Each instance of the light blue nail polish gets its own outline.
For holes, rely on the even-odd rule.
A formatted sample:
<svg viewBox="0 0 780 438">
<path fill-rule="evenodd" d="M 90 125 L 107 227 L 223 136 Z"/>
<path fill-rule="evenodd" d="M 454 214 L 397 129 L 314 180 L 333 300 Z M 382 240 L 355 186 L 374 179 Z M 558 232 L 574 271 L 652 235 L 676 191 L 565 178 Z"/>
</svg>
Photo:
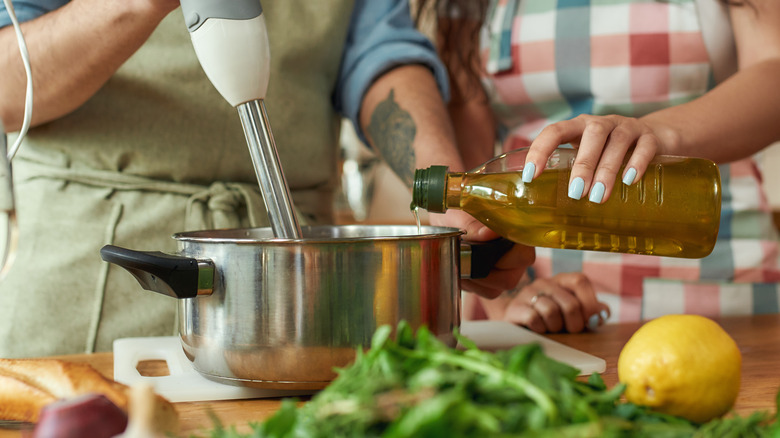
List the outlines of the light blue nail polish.
<svg viewBox="0 0 780 438">
<path fill-rule="evenodd" d="M 598 328 L 600 320 L 599 318 L 599 314 L 593 314 L 589 319 L 587 325 L 589 329 L 594 330 Z"/>
<path fill-rule="evenodd" d="M 636 169 L 632 167 L 628 169 L 622 180 L 622 182 L 626 185 L 631 185 L 636 177 L 637 173 Z"/>
<path fill-rule="evenodd" d="M 522 181 L 525 183 L 530 183 L 533 179 L 535 172 L 535 164 L 533 163 L 527 163 L 524 168 L 522 174 Z"/>
<path fill-rule="evenodd" d="M 590 192 L 589 201 L 595 203 L 601 203 L 605 192 L 605 186 L 602 182 L 597 182 L 593 187 Z"/>
<path fill-rule="evenodd" d="M 584 189 L 584 181 L 581 177 L 577 177 L 571 182 L 569 187 L 568 196 L 573 199 L 577 200 L 581 199 Z"/>
<path fill-rule="evenodd" d="M 602 310 L 600 313 L 602 323 L 605 323 L 607 320 L 609 316 L 608 312 L 606 310 Z"/>
</svg>

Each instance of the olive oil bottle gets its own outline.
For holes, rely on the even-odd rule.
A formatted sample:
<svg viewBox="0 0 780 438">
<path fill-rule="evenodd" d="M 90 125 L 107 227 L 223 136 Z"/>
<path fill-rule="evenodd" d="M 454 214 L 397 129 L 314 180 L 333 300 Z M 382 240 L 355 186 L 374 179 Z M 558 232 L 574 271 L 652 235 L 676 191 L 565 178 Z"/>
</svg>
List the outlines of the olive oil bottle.
<svg viewBox="0 0 780 438">
<path fill-rule="evenodd" d="M 473 171 L 462 173 L 448 172 L 446 167 L 438 166 L 416 170 L 414 180 L 412 206 L 441 213 L 450 208 L 463 210 L 499 234 L 513 241 L 531 246 L 641 254 L 701 259 L 711 253 L 716 242 L 720 221 L 721 199 L 720 173 L 716 163 L 702 159 L 659 155 L 651 163 L 642 179 L 629 186 L 617 181 L 608 200 L 599 205 L 584 198 L 577 201 L 568 197 L 568 186 L 576 149 L 559 148 L 551 156 L 543 173 L 529 184 L 522 181 L 522 171 L 528 149 L 519 149 L 495 158 Z"/>
</svg>

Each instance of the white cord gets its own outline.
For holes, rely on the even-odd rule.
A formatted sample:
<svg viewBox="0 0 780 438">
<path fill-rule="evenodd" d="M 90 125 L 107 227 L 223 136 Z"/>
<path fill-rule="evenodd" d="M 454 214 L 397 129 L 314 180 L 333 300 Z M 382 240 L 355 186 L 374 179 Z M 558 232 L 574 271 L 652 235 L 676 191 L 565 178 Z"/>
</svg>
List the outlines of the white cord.
<svg viewBox="0 0 780 438">
<path fill-rule="evenodd" d="M 22 127 L 15 142 L 8 151 L 8 156 L 9 163 L 15 155 L 28 131 L 30 126 L 33 106 L 33 97 L 32 74 L 28 50 L 15 13 L 11 0 L 3 0 L 4 4 L 13 24 L 17 39 L 20 52 L 24 66 L 27 78 L 25 102 L 25 109 Z"/>
</svg>

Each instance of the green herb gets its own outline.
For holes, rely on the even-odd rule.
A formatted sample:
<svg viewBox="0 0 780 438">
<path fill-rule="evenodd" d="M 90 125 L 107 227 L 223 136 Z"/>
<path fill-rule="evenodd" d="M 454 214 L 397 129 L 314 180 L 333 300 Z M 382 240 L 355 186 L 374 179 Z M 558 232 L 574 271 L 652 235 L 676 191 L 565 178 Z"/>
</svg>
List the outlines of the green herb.
<svg viewBox="0 0 780 438">
<path fill-rule="evenodd" d="M 217 438 L 416 437 L 629 437 L 763 437 L 780 438 L 780 427 L 776 418 L 767 413 L 756 413 L 746 418 L 735 415 L 698 425 L 683 419 L 659 413 L 619 400 L 625 388 L 620 384 L 608 389 L 599 374 L 592 374 L 587 382 L 577 379 L 579 370 L 547 357 L 538 344 L 522 345 L 506 351 L 492 352 L 482 351 L 470 340 L 455 333 L 464 349 L 449 348 L 423 327 L 415 334 L 408 324 L 400 323 L 394 340 L 388 326 L 378 329 L 367 352 L 359 352 L 353 365 L 340 370 L 337 378 L 308 402 L 300 406 L 295 400 L 284 400 L 279 410 L 264 422 L 251 425 L 251 434 L 242 435 L 217 423 L 209 438 Z"/>
</svg>

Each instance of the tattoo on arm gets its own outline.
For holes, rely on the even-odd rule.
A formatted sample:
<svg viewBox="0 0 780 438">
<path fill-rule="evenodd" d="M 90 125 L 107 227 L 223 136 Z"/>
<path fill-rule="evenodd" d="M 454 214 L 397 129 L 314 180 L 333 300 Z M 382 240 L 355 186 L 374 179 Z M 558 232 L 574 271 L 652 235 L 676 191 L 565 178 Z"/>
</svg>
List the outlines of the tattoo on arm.
<svg viewBox="0 0 780 438">
<path fill-rule="evenodd" d="M 370 122 L 367 128 L 367 133 L 374 147 L 392 169 L 402 180 L 407 186 L 411 186 L 413 182 L 415 155 L 412 145 L 416 134 L 416 125 L 410 114 L 399 106 L 394 99 L 394 90 L 391 89 L 387 99 L 379 103 L 372 114 Z"/>
</svg>

